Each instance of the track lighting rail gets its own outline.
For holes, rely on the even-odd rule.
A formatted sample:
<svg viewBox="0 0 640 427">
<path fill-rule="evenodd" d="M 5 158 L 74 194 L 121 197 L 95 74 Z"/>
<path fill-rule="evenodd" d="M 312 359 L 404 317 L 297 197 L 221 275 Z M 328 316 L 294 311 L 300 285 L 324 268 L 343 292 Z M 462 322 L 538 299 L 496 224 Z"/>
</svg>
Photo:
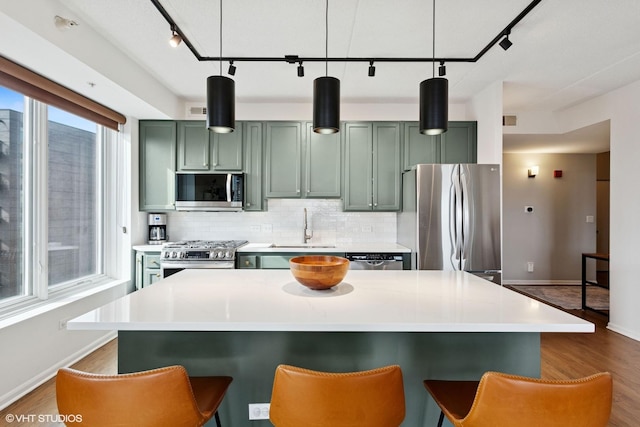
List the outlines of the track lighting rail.
<svg viewBox="0 0 640 427">
<path fill-rule="evenodd" d="M 474 57 L 400 57 L 299 57 L 296 55 L 286 55 L 282 57 L 267 57 L 249 56 L 245 57 L 231 56 L 220 57 L 202 56 L 188 39 L 163 6 L 161 5 L 160 0 L 150 0 L 151 2 L 170 25 L 175 27 L 175 31 L 181 36 L 183 41 L 199 62 L 212 61 L 257 62 L 285 62 L 293 64 L 300 62 L 364 62 L 368 63 L 373 62 L 413 63 L 436 62 L 459 63 L 474 63 L 478 61 L 495 45 L 506 35 L 510 33 L 513 28 L 543 0 L 534 0 Z"/>
</svg>

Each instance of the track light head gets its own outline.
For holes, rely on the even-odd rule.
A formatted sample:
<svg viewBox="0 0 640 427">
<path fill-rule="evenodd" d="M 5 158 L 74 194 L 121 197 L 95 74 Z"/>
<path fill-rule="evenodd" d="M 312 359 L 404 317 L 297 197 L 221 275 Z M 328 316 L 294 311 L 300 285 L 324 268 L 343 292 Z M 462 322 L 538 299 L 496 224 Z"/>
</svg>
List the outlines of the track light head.
<svg viewBox="0 0 640 427">
<path fill-rule="evenodd" d="M 441 61 L 438 69 L 438 73 L 440 77 L 442 77 L 446 75 L 446 66 L 444 65 L 444 61 Z"/>
<path fill-rule="evenodd" d="M 370 77 L 374 77 L 375 75 L 375 66 L 373 64 L 375 63 L 372 61 L 370 61 L 370 64 L 368 70 L 368 76 Z"/>
<path fill-rule="evenodd" d="M 509 36 L 510 32 L 506 32 L 505 35 L 505 36 L 499 43 L 499 44 L 505 51 L 509 49 L 512 45 L 512 43 L 509 39 Z"/>
<path fill-rule="evenodd" d="M 300 77 L 304 77 L 304 68 L 301 61 L 299 64 L 297 68 L 297 76 Z"/>
<path fill-rule="evenodd" d="M 236 67 L 233 65 L 233 61 L 230 61 L 228 70 L 228 74 L 232 76 L 234 76 L 236 71 Z"/>
<path fill-rule="evenodd" d="M 182 37 L 176 32 L 176 28 L 172 24 L 171 29 L 172 35 L 170 39 L 169 40 L 169 44 L 174 48 L 178 46 L 182 41 Z"/>
</svg>

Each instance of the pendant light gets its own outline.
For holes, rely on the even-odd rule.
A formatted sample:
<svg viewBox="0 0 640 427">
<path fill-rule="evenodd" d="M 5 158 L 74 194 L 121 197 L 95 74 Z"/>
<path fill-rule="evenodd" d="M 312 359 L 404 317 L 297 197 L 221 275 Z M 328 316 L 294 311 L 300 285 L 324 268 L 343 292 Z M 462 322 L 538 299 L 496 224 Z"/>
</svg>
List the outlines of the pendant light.
<svg viewBox="0 0 640 427">
<path fill-rule="evenodd" d="M 328 134 L 339 132 L 340 112 L 340 83 L 339 79 L 328 76 L 328 0 L 326 0 L 325 23 L 325 76 L 314 79 L 313 106 L 313 130 L 315 133 Z"/>
<path fill-rule="evenodd" d="M 448 128 L 448 79 L 441 77 L 435 78 L 435 0 L 433 0 L 433 47 L 432 78 L 425 80 L 420 83 L 420 91 L 419 108 L 420 112 L 419 123 L 419 127 L 420 133 L 430 135 L 437 135 L 446 132 Z"/>
<path fill-rule="evenodd" d="M 216 133 L 227 133 L 234 132 L 235 128 L 235 83 L 232 79 L 222 75 L 222 0 L 220 0 L 220 75 L 207 77 L 206 127 L 210 130 Z"/>
</svg>

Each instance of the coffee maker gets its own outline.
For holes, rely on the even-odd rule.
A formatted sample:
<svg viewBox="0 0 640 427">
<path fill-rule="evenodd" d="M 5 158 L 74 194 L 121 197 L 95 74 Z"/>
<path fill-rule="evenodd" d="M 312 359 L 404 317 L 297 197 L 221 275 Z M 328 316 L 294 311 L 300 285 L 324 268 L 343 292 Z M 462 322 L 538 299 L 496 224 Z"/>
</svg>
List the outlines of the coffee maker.
<svg viewBox="0 0 640 427">
<path fill-rule="evenodd" d="M 148 215 L 148 224 L 149 228 L 148 233 L 148 244 L 163 244 L 167 241 L 166 226 L 166 214 L 158 213 L 152 213 Z"/>
</svg>

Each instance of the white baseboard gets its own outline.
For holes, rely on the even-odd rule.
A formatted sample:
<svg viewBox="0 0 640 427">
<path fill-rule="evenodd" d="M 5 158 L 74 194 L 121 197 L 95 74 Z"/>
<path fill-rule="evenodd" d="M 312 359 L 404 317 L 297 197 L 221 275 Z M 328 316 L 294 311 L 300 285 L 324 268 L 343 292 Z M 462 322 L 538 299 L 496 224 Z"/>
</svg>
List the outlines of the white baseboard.
<svg viewBox="0 0 640 427">
<path fill-rule="evenodd" d="M 5 408 L 35 389 L 56 375 L 59 368 L 63 367 L 67 367 L 72 365 L 107 343 L 117 337 L 117 331 L 110 331 L 100 338 L 92 342 L 80 350 L 70 355 L 55 365 L 45 370 L 31 380 L 8 392 L 0 397 L 0 410 Z"/>
<path fill-rule="evenodd" d="M 581 285 L 581 280 L 503 280 L 503 285 Z"/>
</svg>

